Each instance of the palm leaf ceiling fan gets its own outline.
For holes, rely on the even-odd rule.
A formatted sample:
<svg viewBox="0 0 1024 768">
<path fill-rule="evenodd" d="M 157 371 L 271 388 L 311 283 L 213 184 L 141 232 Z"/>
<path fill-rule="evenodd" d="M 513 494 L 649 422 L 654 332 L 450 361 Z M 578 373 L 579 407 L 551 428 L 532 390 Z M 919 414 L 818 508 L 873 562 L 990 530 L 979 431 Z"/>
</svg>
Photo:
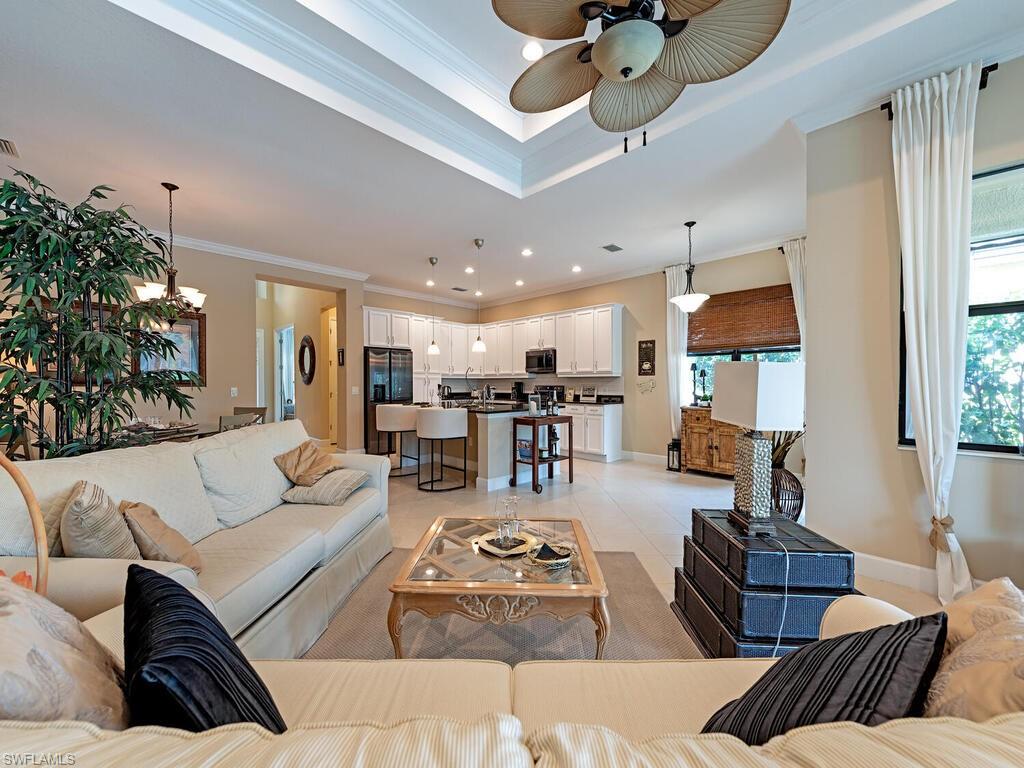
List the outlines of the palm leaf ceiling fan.
<svg viewBox="0 0 1024 768">
<path fill-rule="evenodd" d="M 536 113 L 557 109 L 590 92 L 590 113 L 595 124 L 609 132 L 625 132 L 649 123 L 674 103 L 686 85 L 712 82 L 736 73 L 757 59 L 775 40 L 789 12 L 791 0 L 662 0 L 666 12 L 656 20 L 655 0 L 620 0 L 616 3 L 575 0 L 491 0 L 495 13 L 505 24 L 531 37 L 561 41 L 584 36 L 590 21 L 601 21 L 602 32 L 595 42 L 577 41 L 552 51 L 530 66 L 518 79 L 510 91 L 511 105 L 521 112 Z"/>
</svg>

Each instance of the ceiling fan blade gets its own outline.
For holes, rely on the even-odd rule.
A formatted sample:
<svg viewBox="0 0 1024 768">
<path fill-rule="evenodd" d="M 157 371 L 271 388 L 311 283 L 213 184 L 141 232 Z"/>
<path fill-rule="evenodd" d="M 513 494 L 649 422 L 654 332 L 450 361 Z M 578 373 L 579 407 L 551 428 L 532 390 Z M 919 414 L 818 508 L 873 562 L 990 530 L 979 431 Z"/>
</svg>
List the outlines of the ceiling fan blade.
<svg viewBox="0 0 1024 768">
<path fill-rule="evenodd" d="M 722 1 L 720 0 L 662 0 L 670 19 L 677 20 L 688 19 L 709 9 Z"/>
<path fill-rule="evenodd" d="M 584 36 L 588 23 L 580 14 L 579 9 L 585 0 L 492 0 L 492 7 L 498 18 L 510 27 L 529 36 L 544 39 L 569 39 Z"/>
<path fill-rule="evenodd" d="M 685 84 L 670 79 L 653 67 L 640 77 L 622 82 L 617 82 L 602 77 L 592 91 L 590 102 L 590 113 L 593 120 L 600 128 L 610 132 L 622 132 L 631 130 L 650 122 L 671 106 L 683 91 Z"/>
<path fill-rule="evenodd" d="M 590 45 L 585 41 L 565 45 L 546 55 L 529 67 L 518 79 L 511 89 L 510 100 L 513 107 L 521 112 L 530 113 L 545 112 L 568 104 L 592 90 L 602 75 L 591 62 L 580 62 L 577 56 Z"/>
<path fill-rule="evenodd" d="M 757 59 L 772 43 L 780 31 L 789 11 L 791 0 L 721 0 L 708 10 L 689 19 L 682 31 L 666 40 L 662 53 L 655 65 L 665 76 L 683 83 L 692 84 L 712 82 L 736 73 Z"/>
</svg>

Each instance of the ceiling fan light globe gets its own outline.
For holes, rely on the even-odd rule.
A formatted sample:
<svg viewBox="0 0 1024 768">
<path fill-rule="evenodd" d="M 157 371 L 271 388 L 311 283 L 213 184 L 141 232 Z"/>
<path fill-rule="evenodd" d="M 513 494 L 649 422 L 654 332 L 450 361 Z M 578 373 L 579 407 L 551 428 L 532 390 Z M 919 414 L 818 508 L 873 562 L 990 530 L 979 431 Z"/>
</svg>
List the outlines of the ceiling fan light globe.
<svg viewBox="0 0 1024 768">
<path fill-rule="evenodd" d="M 682 311 L 686 313 L 691 313 L 696 311 L 710 298 L 708 294 L 698 293 L 686 293 L 672 298 L 671 297 L 670 302 L 676 305 Z"/>
<path fill-rule="evenodd" d="M 640 19 L 632 19 L 614 25 L 600 35 L 593 47 L 591 54 L 593 63 L 604 77 L 615 82 L 623 82 L 636 79 L 646 73 L 660 56 L 664 47 L 665 39 L 662 30 L 654 23 Z"/>
</svg>

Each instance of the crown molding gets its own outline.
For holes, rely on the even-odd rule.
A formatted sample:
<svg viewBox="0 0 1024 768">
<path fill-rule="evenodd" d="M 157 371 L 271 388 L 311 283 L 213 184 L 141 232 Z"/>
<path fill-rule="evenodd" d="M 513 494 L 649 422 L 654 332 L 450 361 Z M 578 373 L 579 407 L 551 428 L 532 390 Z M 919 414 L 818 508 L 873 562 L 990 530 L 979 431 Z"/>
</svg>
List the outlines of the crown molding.
<svg viewBox="0 0 1024 768">
<path fill-rule="evenodd" d="M 109 0 L 116 5 L 424 153 L 516 197 L 521 197 L 522 162 L 517 156 L 454 119 L 401 90 L 246 0 Z"/>
<path fill-rule="evenodd" d="M 185 236 L 175 235 L 174 240 L 175 244 L 180 247 L 224 256 L 325 275 L 364 282 L 369 278 L 369 274 L 281 255 L 234 246 Z M 168 233 L 153 230 L 153 234 L 165 240 L 169 239 Z"/>
<path fill-rule="evenodd" d="M 435 297 L 431 294 L 402 289 L 376 284 L 366 283 L 364 286 L 364 293 L 369 292 L 425 301 L 440 304 L 470 309 L 477 309 L 477 304 L 444 297 Z"/>
<path fill-rule="evenodd" d="M 961 49 L 936 59 L 927 64 L 893 78 L 882 85 L 862 90 L 824 109 L 798 115 L 791 120 L 799 130 L 806 134 L 870 111 L 878 111 L 880 107 L 899 88 L 971 61 L 981 60 L 984 65 L 1007 62 L 1024 55 L 1024 44 L 1018 31 L 1013 31 L 993 41 L 986 41 L 984 45 Z M 998 78 L 1000 73 L 996 72 L 993 77 Z"/>
</svg>

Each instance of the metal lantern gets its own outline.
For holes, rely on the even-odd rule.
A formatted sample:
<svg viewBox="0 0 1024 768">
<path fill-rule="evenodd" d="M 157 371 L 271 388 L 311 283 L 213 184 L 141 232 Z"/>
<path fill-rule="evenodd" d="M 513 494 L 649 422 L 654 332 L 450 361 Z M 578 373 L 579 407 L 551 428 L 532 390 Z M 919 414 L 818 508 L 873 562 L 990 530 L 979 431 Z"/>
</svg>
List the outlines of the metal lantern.
<svg viewBox="0 0 1024 768">
<path fill-rule="evenodd" d="M 681 444 L 680 439 L 673 439 L 667 446 L 667 471 L 681 472 Z"/>
</svg>

